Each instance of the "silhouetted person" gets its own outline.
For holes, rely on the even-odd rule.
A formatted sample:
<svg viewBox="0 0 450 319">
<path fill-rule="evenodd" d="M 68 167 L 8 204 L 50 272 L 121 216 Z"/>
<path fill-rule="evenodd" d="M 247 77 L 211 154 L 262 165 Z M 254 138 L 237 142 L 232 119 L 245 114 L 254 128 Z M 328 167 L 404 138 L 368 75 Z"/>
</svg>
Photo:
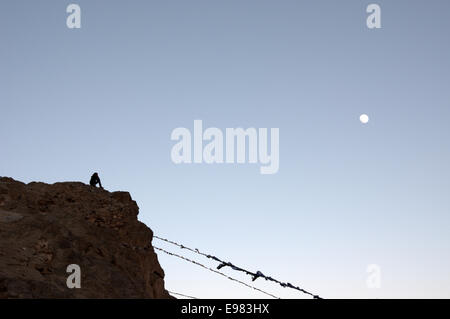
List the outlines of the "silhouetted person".
<svg viewBox="0 0 450 319">
<path fill-rule="evenodd" d="M 94 187 L 96 187 L 97 184 L 99 184 L 99 187 L 103 189 L 100 179 L 98 175 L 99 174 L 95 172 L 91 177 L 90 181 L 90 185 Z"/>
</svg>

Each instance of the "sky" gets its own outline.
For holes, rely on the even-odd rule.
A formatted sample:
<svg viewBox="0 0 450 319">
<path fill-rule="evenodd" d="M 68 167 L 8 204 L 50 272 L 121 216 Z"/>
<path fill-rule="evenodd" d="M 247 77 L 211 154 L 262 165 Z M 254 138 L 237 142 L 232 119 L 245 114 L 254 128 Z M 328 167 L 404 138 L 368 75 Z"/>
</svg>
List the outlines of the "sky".
<svg viewBox="0 0 450 319">
<path fill-rule="evenodd" d="M 98 172 L 106 189 L 129 191 L 140 207 L 139 220 L 149 226 L 155 234 L 214 255 L 233 264 L 288 282 L 326 298 L 450 298 L 450 80 L 449 1 L 279 0 L 205 0 L 133 1 L 103 0 L 43 1 L 5 0 L 0 2 L 0 174 L 25 182 L 89 181 L 91 173 Z M 171 159 L 172 130 L 182 126 L 193 132 L 194 120 L 202 120 L 204 128 L 279 128 L 279 172 L 271 175 L 260 175 L 259 164 L 174 164 Z M 168 290 L 200 298 L 266 298 L 263 294 L 181 260 L 158 252 Z M 223 267 L 223 272 L 282 298 L 310 298 L 300 292 L 257 279 L 253 284 L 247 276 Z M 367 5 L 377 3 L 381 9 L 381 29 L 367 29 Z M 81 7 L 81 28 L 68 29 L 66 7 L 73 2 Z M 213 268 L 218 264 L 154 239 L 153 245 L 187 256 Z M 378 265 L 379 287 L 368 286 L 368 265 Z M 368 114 L 370 121 L 363 125 L 359 120 L 360 114 Z"/>
</svg>

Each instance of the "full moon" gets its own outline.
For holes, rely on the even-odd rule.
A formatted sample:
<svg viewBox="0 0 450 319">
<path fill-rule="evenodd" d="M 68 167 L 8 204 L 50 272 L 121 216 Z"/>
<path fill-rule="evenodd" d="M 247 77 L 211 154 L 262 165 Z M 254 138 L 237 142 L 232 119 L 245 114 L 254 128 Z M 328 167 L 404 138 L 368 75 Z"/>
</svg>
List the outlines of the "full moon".
<svg viewBox="0 0 450 319">
<path fill-rule="evenodd" d="M 369 116 L 365 114 L 362 114 L 360 117 L 360 119 L 361 123 L 366 124 L 369 122 Z"/>
</svg>

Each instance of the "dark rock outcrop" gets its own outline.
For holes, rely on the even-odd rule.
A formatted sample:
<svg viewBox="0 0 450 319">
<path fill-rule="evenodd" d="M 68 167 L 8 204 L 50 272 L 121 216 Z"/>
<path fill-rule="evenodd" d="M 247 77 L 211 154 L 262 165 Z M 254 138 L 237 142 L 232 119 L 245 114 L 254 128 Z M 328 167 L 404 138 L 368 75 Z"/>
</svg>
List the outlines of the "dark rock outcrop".
<svg viewBox="0 0 450 319">
<path fill-rule="evenodd" d="M 138 206 L 127 192 L 109 192 L 77 182 L 56 183 L 52 185 L 34 182 L 26 184 L 7 178 L 0 178 L 0 298 L 171 298 L 164 288 L 164 274 L 151 244 L 153 233 L 147 226 L 137 220 Z M 68 277 L 67 268 L 70 264 L 80 265 L 81 273 L 81 288 L 68 289 L 66 282 Z"/>
</svg>

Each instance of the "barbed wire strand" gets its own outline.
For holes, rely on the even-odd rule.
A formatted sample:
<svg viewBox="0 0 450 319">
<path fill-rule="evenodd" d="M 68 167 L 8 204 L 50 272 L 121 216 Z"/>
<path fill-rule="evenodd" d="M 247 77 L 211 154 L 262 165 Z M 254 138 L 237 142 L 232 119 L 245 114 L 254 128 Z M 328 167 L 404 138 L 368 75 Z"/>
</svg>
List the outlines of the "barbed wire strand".
<svg viewBox="0 0 450 319">
<path fill-rule="evenodd" d="M 218 274 L 232 281 L 238 282 L 239 283 L 247 287 L 255 290 L 265 294 L 276 299 L 280 299 L 280 298 L 263 290 L 247 284 L 241 281 L 231 277 L 225 274 L 214 269 L 212 269 L 200 263 L 180 255 L 173 253 L 167 251 L 161 248 L 154 246 L 152 247 L 168 255 L 176 257 L 184 260 L 199 266 L 205 269 Z"/>
<path fill-rule="evenodd" d="M 160 240 L 171 244 L 177 246 L 182 249 L 185 249 L 192 252 L 214 260 L 221 263 L 216 269 L 220 269 L 227 266 L 234 270 L 246 273 L 248 275 L 252 276 L 252 281 L 254 281 L 260 277 L 266 280 L 274 282 L 278 284 L 284 288 L 289 288 L 297 290 L 303 293 L 311 296 L 315 299 L 322 299 L 321 297 L 297 286 L 295 286 L 288 282 L 286 283 L 265 275 L 260 271 L 254 273 L 245 269 L 236 266 L 229 262 L 225 262 L 218 258 L 212 255 L 206 254 L 200 251 L 197 248 L 193 249 L 186 246 L 170 240 L 154 235 L 153 237 Z"/>
<path fill-rule="evenodd" d="M 169 293 L 169 294 L 182 296 L 187 298 L 194 299 L 200 299 L 192 296 L 190 296 L 179 293 L 174 292 L 167 290 Z"/>
</svg>

